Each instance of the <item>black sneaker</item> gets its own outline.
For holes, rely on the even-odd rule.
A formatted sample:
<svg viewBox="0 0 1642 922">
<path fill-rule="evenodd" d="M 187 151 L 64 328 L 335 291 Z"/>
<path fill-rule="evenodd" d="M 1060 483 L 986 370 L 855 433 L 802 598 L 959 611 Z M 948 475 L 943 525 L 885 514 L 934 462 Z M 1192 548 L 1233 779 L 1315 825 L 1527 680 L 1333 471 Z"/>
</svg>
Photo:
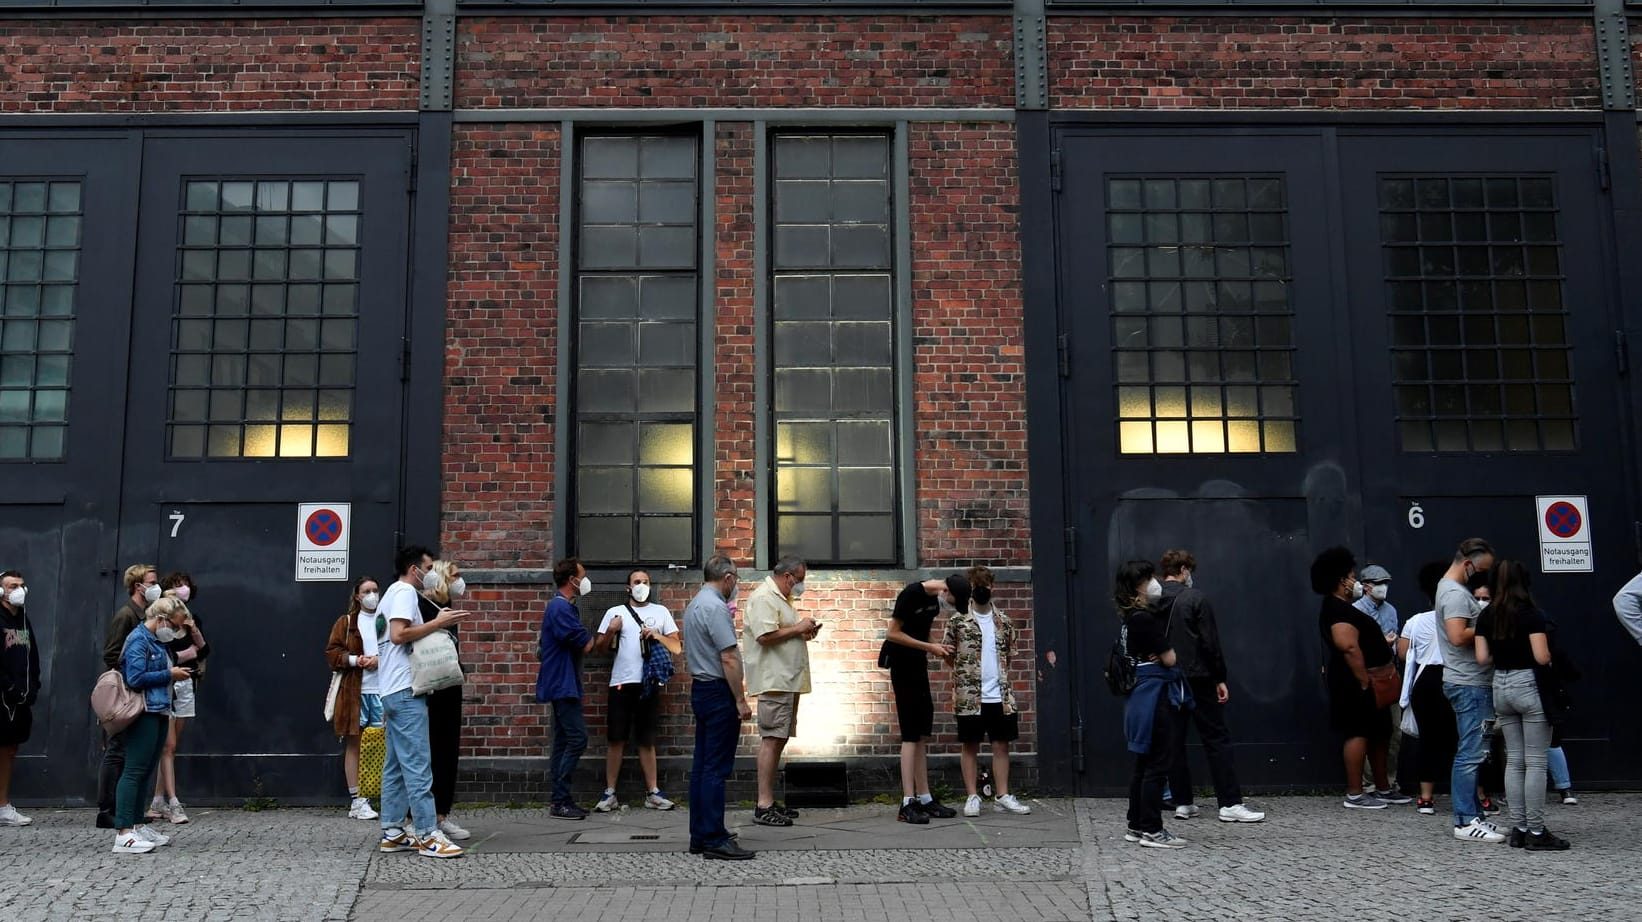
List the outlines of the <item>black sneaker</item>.
<svg viewBox="0 0 1642 922">
<path fill-rule="evenodd" d="M 931 817 L 923 811 L 920 804 L 916 801 L 904 803 L 900 808 L 897 817 L 898 822 L 920 825 L 927 825 Z"/>
<path fill-rule="evenodd" d="M 1496 815 L 1501 812 L 1503 801 L 1497 801 L 1492 798 L 1485 798 L 1479 803 L 1485 815 Z"/>
<path fill-rule="evenodd" d="M 957 817 L 957 811 L 944 805 L 937 799 L 932 799 L 930 802 L 917 804 L 919 810 L 930 817 L 938 819 L 949 819 Z"/>
<path fill-rule="evenodd" d="M 590 815 L 587 811 L 574 804 L 557 804 L 550 807 L 550 817 L 568 820 L 584 820 Z"/>
<path fill-rule="evenodd" d="M 1571 845 L 1569 841 L 1556 836 L 1550 830 L 1546 829 L 1538 833 L 1528 833 L 1524 845 L 1525 851 L 1558 851 L 1570 849 Z"/>
<path fill-rule="evenodd" d="M 1517 828 L 1513 828 L 1510 832 L 1508 838 L 1508 845 L 1512 848 L 1524 848 L 1527 831 Z"/>
<path fill-rule="evenodd" d="M 771 808 L 790 819 L 797 819 L 800 812 L 789 807 L 782 802 L 774 802 Z"/>
<path fill-rule="evenodd" d="M 753 820 L 755 824 L 776 827 L 789 827 L 793 825 L 792 819 L 780 810 L 780 804 L 773 804 L 769 807 L 755 807 Z"/>
<path fill-rule="evenodd" d="M 755 857 L 755 852 L 742 848 L 732 840 L 718 846 L 704 847 L 701 852 L 703 858 L 710 860 L 749 860 Z"/>
</svg>

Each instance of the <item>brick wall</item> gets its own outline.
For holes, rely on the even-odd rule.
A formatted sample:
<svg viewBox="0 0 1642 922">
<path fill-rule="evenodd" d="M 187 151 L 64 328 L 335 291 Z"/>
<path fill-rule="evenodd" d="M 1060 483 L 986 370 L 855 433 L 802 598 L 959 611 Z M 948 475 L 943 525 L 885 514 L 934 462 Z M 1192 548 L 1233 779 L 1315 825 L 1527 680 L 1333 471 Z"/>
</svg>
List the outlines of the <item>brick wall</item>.
<svg viewBox="0 0 1642 922">
<path fill-rule="evenodd" d="M 76 19 L 54 22 L 43 20 L 0 22 L 0 112 L 77 112 L 415 109 L 418 94 L 419 24 L 415 19 L 343 20 L 259 20 L 109 21 Z"/>
<path fill-rule="evenodd" d="M 1599 96 L 1592 24 L 1588 17 L 1419 20 L 1415 19 L 1071 17 L 1050 20 L 1051 100 L 1055 108 L 1197 109 L 1334 108 L 1375 109 L 1565 109 L 1598 107 Z"/>
<path fill-rule="evenodd" d="M 1014 104 L 1010 20 L 1005 17 L 655 17 L 637 18 L 462 19 L 460 23 L 457 101 L 464 107 L 566 107 L 614 105 L 647 107 L 762 106 L 1007 106 Z"/>
</svg>

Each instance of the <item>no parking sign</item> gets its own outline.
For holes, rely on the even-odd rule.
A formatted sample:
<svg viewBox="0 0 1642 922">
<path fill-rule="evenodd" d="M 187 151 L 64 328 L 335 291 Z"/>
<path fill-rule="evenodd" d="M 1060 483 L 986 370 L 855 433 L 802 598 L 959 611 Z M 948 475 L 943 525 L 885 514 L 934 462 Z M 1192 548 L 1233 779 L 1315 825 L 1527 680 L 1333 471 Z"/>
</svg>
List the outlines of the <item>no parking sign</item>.
<svg viewBox="0 0 1642 922">
<path fill-rule="evenodd" d="M 349 545 L 351 505 L 347 503 L 299 503 L 295 581 L 346 581 L 348 577 L 348 549 Z"/>
<path fill-rule="evenodd" d="M 1593 572 L 1594 568 L 1587 498 L 1583 496 L 1538 496 L 1536 500 L 1541 553 L 1541 569 L 1543 573 L 1562 572 Z"/>
</svg>

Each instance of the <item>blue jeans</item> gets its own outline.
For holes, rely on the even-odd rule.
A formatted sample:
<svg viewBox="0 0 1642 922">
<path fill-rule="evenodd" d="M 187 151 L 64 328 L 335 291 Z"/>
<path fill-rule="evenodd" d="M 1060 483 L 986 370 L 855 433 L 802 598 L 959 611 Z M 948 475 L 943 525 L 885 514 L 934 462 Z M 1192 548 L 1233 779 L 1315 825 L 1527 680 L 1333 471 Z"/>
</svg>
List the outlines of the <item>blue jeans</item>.
<svg viewBox="0 0 1642 922">
<path fill-rule="evenodd" d="M 407 812 L 412 816 L 414 833 L 421 838 L 431 834 L 437 829 L 437 816 L 431 791 L 432 779 L 426 702 L 406 689 L 395 693 L 381 696 L 386 746 L 381 785 L 381 823 L 384 830 L 401 828 Z"/>
<path fill-rule="evenodd" d="M 580 698 L 559 698 L 552 701 L 554 717 L 554 732 L 550 760 L 552 788 L 551 803 L 556 806 L 574 804 L 571 784 L 574 773 L 587 746 L 588 736 Z"/>
<path fill-rule="evenodd" d="M 1548 749 L 1548 768 L 1552 781 L 1552 787 L 1559 791 L 1565 791 L 1571 788 L 1571 774 L 1567 758 L 1562 747 L 1558 746 Z"/>
<path fill-rule="evenodd" d="M 726 803 L 725 784 L 733 769 L 741 723 L 734 697 L 724 680 L 694 680 L 691 689 L 691 703 L 696 725 L 695 744 L 689 781 L 690 843 L 692 847 L 714 848 L 726 844 L 730 839 L 724 820 Z"/>
<path fill-rule="evenodd" d="M 1443 690 L 1455 712 L 1458 741 L 1451 777 L 1451 796 L 1455 826 L 1461 826 L 1484 815 L 1476 794 L 1478 772 L 1486 757 L 1486 746 L 1482 730 L 1484 721 L 1494 718 L 1492 686 L 1462 686 L 1443 682 Z"/>
</svg>

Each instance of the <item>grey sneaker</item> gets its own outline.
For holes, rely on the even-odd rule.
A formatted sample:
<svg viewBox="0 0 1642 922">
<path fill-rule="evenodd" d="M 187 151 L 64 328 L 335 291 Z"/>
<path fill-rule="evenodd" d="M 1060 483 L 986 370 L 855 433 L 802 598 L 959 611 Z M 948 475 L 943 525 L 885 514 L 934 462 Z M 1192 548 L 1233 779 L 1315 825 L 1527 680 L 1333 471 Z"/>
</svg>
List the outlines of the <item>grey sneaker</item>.
<svg viewBox="0 0 1642 922">
<path fill-rule="evenodd" d="M 1376 796 L 1367 792 L 1357 795 L 1348 795 L 1343 802 L 1343 807 L 1357 809 L 1385 809 L 1387 804 Z"/>
<path fill-rule="evenodd" d="M 1186 840 L 1171 833 L 1166 828 L 1155 833 L 1141 833 L 1139 843 L 1142 847 L 1155 848 L 1175 849 L 1184 848 L 1188 844 Z"/>
<path fill-rule="evenodd" d="M 1414 799 L 1398 790 L 1380 790 L 1372 792 L 1373 796 L 1385 803 L 1391 805 L 1405 805 L 1412 802 Z"/>
</svg>

